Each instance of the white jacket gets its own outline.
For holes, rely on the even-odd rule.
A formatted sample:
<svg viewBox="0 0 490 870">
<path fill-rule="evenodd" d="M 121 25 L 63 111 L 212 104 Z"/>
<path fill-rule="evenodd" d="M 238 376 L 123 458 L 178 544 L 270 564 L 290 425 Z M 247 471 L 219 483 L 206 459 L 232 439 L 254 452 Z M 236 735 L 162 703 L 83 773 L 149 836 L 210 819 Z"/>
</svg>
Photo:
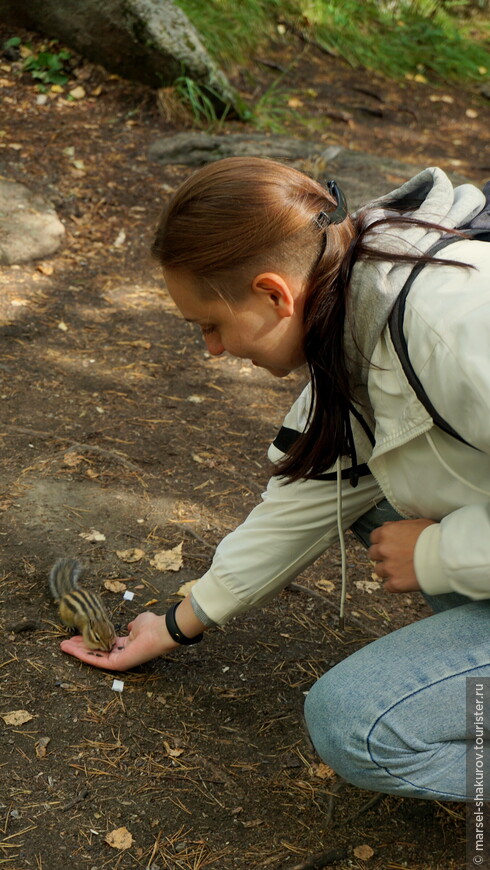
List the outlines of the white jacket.
<svg viewBox="0 0 490 870">
<path fill-rule="evenodd" d="M 356 488 L 346 479 L 341 482 L 341 527 L 345 530 L 384 497 L 406 518 L 423 517 L 438 521 L 420 534 L 415 551 L 415 569 L 421 588 L 431 595 L 455 590 L 475 599 L 490 598 L 490 243 L 463 240 L 446 247 L 437 257 L 474 265 L 473 270 L 449 266 L 426 266 L 412 284 L 403 321 L 411 362 L 431 400 L 443 418 L 474 447 L 466 446 L 437 428 L 408 383 L 390 338 L 387 316 L 411 268 L 392 263 L 357 263 L 351 281 L 351 313 L 357 341 L 345 335 L 359 400 L 358 410 L 374 429 L 374 448 L 361 425 L 351 418 L 359 463 L 367 464 Z M 231 617 L 271 598 L 339 538 L 337 513 L 339 492 L 333 468 L 323 479 L 284 484 L 277 476 L 271 479 L 261 502 L 234 532 L 227 536 L 218 547 L 210 570 L 193 586 L 192 597 L 196 611 L 206 622 L 223 624 Z M 383 214 L 394 210 L 396 202 L 419 197 L 412 215 L 451 227 L 461 225 L 484 206 L 482 193 L 469 184 L 455 190 L 441 169 L 427 170 L 393 193 L 376 202 Z M 392 244 L 396 250 L 428 250 L 438 235 L 413 227 L 394 234 L 377 234 L 381 247 Z M 305 389 L 284 420 L 284 430 L 303 431 L 309 406 L 309 388 Z M 284 454 L 273 444 L 268 455 L 275 462 Z M 347 471 L 351 459 L 344 457 L 340 466 Z"/>
</svg>

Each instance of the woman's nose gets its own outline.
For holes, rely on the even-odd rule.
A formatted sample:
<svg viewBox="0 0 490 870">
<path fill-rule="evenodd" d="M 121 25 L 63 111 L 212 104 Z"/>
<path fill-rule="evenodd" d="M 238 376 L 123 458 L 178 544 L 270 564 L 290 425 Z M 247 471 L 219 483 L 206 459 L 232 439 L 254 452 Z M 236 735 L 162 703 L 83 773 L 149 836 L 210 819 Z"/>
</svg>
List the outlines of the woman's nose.
<svg viewBox="0 0 490 870">
<path fill-rule="evenodd" d="M 215 355 L 219 355 L 223 353 L 225 349 L 218 334 L 212 334 L 204 336 L 207 348 L 210 354 Z"/>
</svg>

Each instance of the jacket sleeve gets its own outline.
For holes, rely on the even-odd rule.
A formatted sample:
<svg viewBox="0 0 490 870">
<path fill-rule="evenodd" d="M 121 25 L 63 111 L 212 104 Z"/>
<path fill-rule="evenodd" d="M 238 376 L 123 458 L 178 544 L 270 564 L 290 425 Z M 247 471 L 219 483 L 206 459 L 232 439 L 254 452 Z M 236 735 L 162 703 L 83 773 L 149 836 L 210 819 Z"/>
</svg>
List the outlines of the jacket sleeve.
<svg viewBox="0 0 490 870">
<path fill-rule="evenodd" d="M 478 267 L 473 270 L 458 270 L 458 295 L 455 303 L 448 306 L 447 312 L 432 328 L 438 332 L 438 340 L 420 372 L 420 378 L 429 395 L 436 396 L 440 413 L 466 440 L 480 450 L 482 472 L 476 484 L 467 483 L 468 502 L 444 517 L 440 522 L 425 529 L 419 537 L 414 553 L 414 566 L 421 588 L 432 595 L 455 591 L 474 599 L 490 598 L 490 381 L 490 244 L 485 242 L 463 242 L 452 245 L 447 256 L 455 256 Z M 431 293 L 438 293 L 437 282 L 447 280 L 446 267 L 435 270 L 431 280 Z M 467 447 L 462 447 L 471 462 L 478 461 L 478 453 Z M 427 330 L 428 308 L 427 317 L 418 334 Z M 454 287 L 454 272 L 449 280 Z M 415 368 L 418 364 L 409 351 Z"/>
<path fill-rule="evenodd" d="M 192 587 L 193 602 L 197 605 L 196 612 L 204 613 L 210 622 L 223 624 L 236 615 L 269 600 L 338 539 L 337 522 L 337 486 L 334 472 L 325 479 L 285 483 L 275 476 L 270 480 L 262 502 L 255 507 L 243 523 L 219 544 L 210 570 Z M 382 494 L 371 473 L 361 477 L 356 488 L 351 487 L 348 480 L 342 480 L 343 529 L 347 529 L 355 520 L 383 498 Z M 285 420 L 288 432 L 300 431 L 305 419 L 305 397 L 303 393 Z M 268 455 L 274 462 L 282 454 L 272 445 Z"/>
</svg>

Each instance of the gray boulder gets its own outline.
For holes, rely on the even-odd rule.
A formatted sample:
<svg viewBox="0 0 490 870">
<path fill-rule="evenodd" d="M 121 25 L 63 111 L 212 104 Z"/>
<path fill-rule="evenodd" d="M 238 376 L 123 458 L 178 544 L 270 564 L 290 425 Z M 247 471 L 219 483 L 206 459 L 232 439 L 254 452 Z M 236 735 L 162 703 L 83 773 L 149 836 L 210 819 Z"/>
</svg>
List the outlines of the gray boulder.
<svg viewBox="0 0 490 870">
<path fill-rule="evenodd" d="M 331 159 L 341 150 L 340 146 L 330 146 L 287 137 L 269 137 L 262 134 L 249 134 L 215 135 L 202 132 L 185 132 L 157 140 L 149 148 L 148 153 L 149 159 L 164 164 L 178 164 L 198 166 L 221 159 L 234 156 L 258 156 L 281 160 L 303 160 L 310 158 L 323 156 L 327 159 Z"/>
<path fill-rule="evenodd" d="M 49 256 L 57 251 L 64 236 L 65 230 L 52 205 L 39 195 L 33 193 L 22 184 L 0 179 L 0 265 L 16 264 Z"/>
<path fill-rule="evenodd" d="M 182 10 L 170 0 L 75 0 L 0 0 L 0 19 L 8 23 L 44 33 L 59 40 L 91 60 L 124 77 L 157 88 L 171 84 L 183 73 L 217 95 L 216 102 L 237 108 L 240 101 L 224 74 L 207 53 L 196 30 Z"/>
<path fill-rule="evenodd" d="M 410 164 L 394 159 L 347 149 L 340 146 L 292 138 L 254 134 L 211 135 L 199 132 L 187 132 L 156 140 L 148 149 L 149 159 L 165 164 L 200 166 L 226 157 L 241 156 L 253 156 L 270 158 L 289 163 L 323 181 L 333 178 L 340 184 L 348 199 L 349 209 L 353 210 L 372 199 L 390 191 L 423 169 L 426 164 Z M 449 173 L 454 184 L 466 183 L 468 179 L 456 173 Z"/>
</svg>

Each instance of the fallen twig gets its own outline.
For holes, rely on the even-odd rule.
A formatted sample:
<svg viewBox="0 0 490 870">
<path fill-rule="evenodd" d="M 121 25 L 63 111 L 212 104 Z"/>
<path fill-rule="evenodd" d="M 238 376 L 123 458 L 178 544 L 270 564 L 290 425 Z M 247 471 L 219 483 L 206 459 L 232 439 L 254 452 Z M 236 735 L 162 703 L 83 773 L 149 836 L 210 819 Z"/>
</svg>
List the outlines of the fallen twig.
<svg viewBox="0 0 490 870">
<path fill-rule="evenodd" d="M 338 795 L 339 791 L 342 789 L 345 784 L 345 781 L 341 780 L 332 786 L 330 792 L 327 806 L 327 810 L 324 822 L 325 827 L 331 824 L 334 811 L 335 803 L 335 799 Z"/>
<path fill-rule="evenodd" d="M 321 600 L 326 607 L 335 612 L 338 613 L 338 607 L 331 602 L 329 600 L 326 596 L 319 592 L 296 582 L 292 582 L 285 588 L 294 591 L 303 593 Z M 351 614 L 348 614 L 346 618 L 346 623 L 351 623 L 360 629 L 366 634 L 378 639 L 381 635 L 370 630 L 358 619 Z"/>
<path fill-rule="evenodd" d="M 334 863 L 347 857 L 348 853 L 347 847 L 332 849 L 326 852 L 320 853 L 310 856 L 303 862 L 294 866 L 289 870 L 321 870 L 326 866 Z"/>
<path fill-rule="evenodd" d="M 192 527 L 175 522 L 171 521 L 173 525 L 188 533 L 209 549 L 213 551 L 213 553 L 217 546 L 210 544 L 196 532 L 194 530 Z"/>
<path fill-rule="evenodd" d="M 338 827 L 350 824 L 363 814 L 365 812 L 373 807 L 386 796 L 384 793 L 378 793 L 361 806 L 361 808 L 354 813 L 349 816 L 345 819 L 338 821 Z"/>
<path fill-rule="evenodd" d="M 18 633 L 32 631 L 36 631 L 42 628 L 43 626 L 41 622 L 37 620 L 31 619 L 25 619 L 13 624 L 6 626 L 6 631 L 14 633 Z"/>
<path fill-rule="evenodd" d="M 84 787 L 75 797 L 62 807 L 61 806 L 61 811 L 66 811 L 85 799 L 89 793 L 89 789 Z"/>
<path fill-rule="evenodd" d="M 120 462 L 132 470 L 140 473 L 141 469 L 125 457 L 119 454 L 97 446 L 84 444 L 73 440 L 66 436 L 58 436 L 51 432 L 22 427 L 10 424 L 5 427 L 20 433 L 35 437 L 49 439 L 60 442 L 65 442 L 71 445 L 68 450 L 76 449 L 83 452 L 94 452 Z"/>
<path fill-rule="evenodd" d="M 303 41 L 303 42 L 316 48 L 323 53 L 332 57 L 339 57 L 338 52 L 325 46 L 324 44 L 320 43 L 308 35 L 303 29 L 292 23 L 287 21 L 283 21 L 282 24 L 288 30 Z"/>
</svg>

